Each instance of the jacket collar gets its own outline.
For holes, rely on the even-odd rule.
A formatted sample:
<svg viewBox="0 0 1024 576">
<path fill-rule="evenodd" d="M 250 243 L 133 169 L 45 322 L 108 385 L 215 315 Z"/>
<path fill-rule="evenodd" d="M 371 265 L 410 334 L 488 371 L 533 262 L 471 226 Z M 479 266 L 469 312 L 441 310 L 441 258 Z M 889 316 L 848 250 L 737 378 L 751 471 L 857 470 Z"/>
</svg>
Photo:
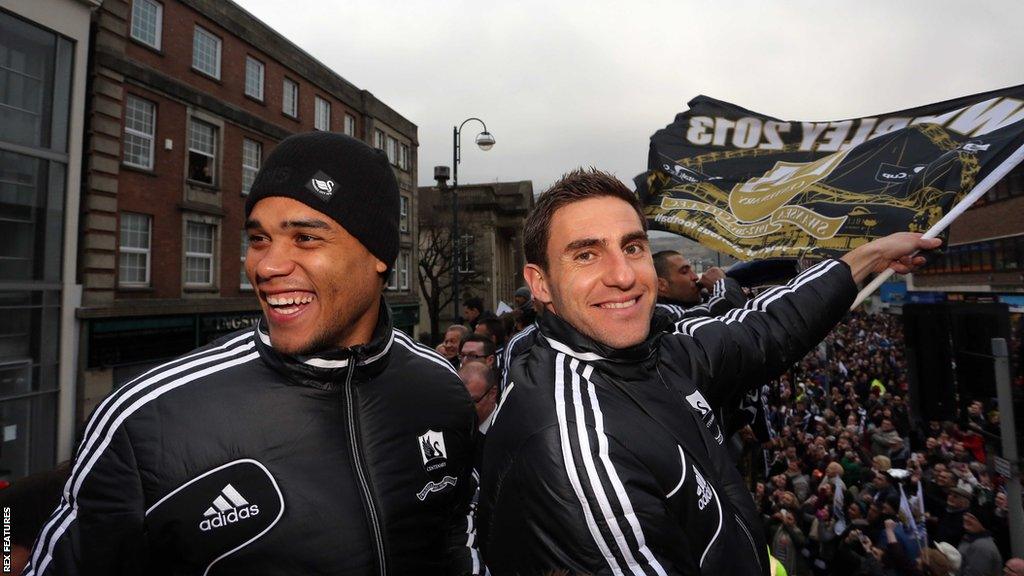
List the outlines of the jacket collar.
<svg viewBox="0 0 1024 576">
<path fill-rule="evenodd" d="M 627 378 L 635 371 L 636 367 L 648 367 L 657 361 L 657 351 L 660 337 L 668 328 L 669 320 L 662 315 L 656 314 L 652 319 L 650 331 L 646 339 L 638 344 L 624 349 L 616 349 L 598 342 L 580 332 L 561 317 L 549 312 L 542 315 L 538 321 L 538 329 L 543 343 L 554 350 L 580 360 L 599 364 L 604 370 L 616 373 Z"/>
<path fill-rule="evenodd" d="M 394 336 L 389 309 L 382 296 L 379 306 L 378 321 L 371 339 L 369 343 L 341 349 L 333 349 L 307 356 L 281 354 L 273 349 L 268 331 L 265 325 L 265 319 L 261 318 L 255 328 L 257 349 L 264 361 L 296 383 L 322 389 L 336 388 L 342 385 L 350 368 L 355 370 L 357 379 L 365 379 L 376 375 L 386 367 L 394 340 Z"/>
<path fill-rule="evenodd" d="M 679 306 L 683 308 L 690 308 L 702 304 L 703 300 L 693 303 L 689 303 L 681 301 L 666 297 L 659 296 L 657 299 L 657 304 L 661 304 Z"/>
</svg>

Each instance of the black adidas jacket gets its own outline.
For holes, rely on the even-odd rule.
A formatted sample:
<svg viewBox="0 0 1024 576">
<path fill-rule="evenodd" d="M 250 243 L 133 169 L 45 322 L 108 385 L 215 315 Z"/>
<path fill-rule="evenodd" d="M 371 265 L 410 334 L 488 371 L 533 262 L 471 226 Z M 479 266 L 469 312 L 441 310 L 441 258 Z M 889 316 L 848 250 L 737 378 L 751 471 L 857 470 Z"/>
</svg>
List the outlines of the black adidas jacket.
<svg viewBox="0 0 1024 576">
<path fill-rule="evenodd" d="M 397 574 L 468 574 L 480 570 L 468 508 L 472 490 L 470 479 L 475 415 L 469 395 L 454 371 L 440 355 L 393 328 L 385 305 L 371 344 L 304 359 L 276 354 L 261 328 L 244 330 L 154 369 L 112 392 L 95 410 L 88 423 L 63 500 L 38 537 L 27 574 L 211 574 L 301 574 L 364 575 Z"/>
<path fill-rule="evenodd" d="M 747 299 L 739 283 L 734 279 L 727 277 L 720 279 L 713 284 L 708 299 L 698 304 L 689 304 L 666 298 L 659 298 L 656 307 L 679 320 L 700 316 L 719 316 L 734 308 L 743 306 Z"/>
<path fill-rule="evenodd" d="M 727 277 L 719 280 L 714 284 L 708 299 L 700 304 L 692 305 L 661 298 L 656 305 L 655 314 L 663 314 L 673 322 L 690 318 L 722 315 L 732 309 L 743 306 L 747 300 L 742 288 L 736 280 Z M 499 393 L 504 391 L 508 381 L 508 373 L 510 361 L 536 344 L 536 321 L 513 336 L 500 354 L 499 367 L 500 380 L 499 385 Z"/>
<path fill-rule="evenodd" d="M 628 350 L 613 350 L 592 341 L 551 313 L 540 318 L 536 345 L 513 361 L 504 397 L 492 419 L 484 454 L 480 511 L 480 543 L 486 564 L 495 575 L 538 574 L 557 568 L 585 574 L 737 575 L 768 574 L 767 546 L 752 499 L 727 454 L 714 408 L 733 405 L 750 385 L 766 381 L 809 351 L 846 312 L 857 291 L 846 263 L 830 260 L 809 269 L 785 286 L 776 287 L 723 316 L 681 320 L 672 331 L 655 325 L 648 340 Z"/>
</svg>

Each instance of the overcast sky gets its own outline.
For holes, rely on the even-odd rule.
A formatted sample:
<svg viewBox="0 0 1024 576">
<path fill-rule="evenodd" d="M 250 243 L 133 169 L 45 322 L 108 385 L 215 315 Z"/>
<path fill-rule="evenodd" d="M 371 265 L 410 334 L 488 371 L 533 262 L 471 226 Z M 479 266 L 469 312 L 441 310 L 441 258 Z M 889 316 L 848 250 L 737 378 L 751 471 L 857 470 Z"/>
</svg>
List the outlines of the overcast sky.
<svg viewBox="0 0 1024 576">
<path fill-rule="evenodd" d="M 1024 83 L 1024 1 L 806 1 L 528 2 L 336 0 L 236 0 L 239 4 L 359 87 L 368 90 L 419 127 L 419 184 L 431 185 L 434 165 L 452 165 L 452 127 L 468 117 L 481 117 L 498 142 L 492 150 L 483 153 L 473 144 L 480 125 L 471 122 L 464 131 L 460 182 L 532 180 L 537 193 L 569 168 L 592 165 L 613 172 L 626 182 L 645 169 L 649 138 L 654 131 L 670 123 L 692 97 L 704 94 L 786 120 L 834 120 L 882 113 Z"/>
</svg>

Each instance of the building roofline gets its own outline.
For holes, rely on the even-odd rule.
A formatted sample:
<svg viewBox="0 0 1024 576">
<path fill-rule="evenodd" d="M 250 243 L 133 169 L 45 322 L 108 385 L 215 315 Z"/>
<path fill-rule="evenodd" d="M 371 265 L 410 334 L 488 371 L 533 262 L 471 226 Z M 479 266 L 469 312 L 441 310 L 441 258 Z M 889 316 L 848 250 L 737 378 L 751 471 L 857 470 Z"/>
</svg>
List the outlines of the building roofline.
<svg viewBox="0 0 1024 576">
<path fill-rule="evenodd" d="M 292 69 L 354 109 L 379 119 L 414 143 L 418 143 L 416 125 L 367 91 L 359 88 L 283 35 L 231 0 L 180 0 L 185 4 L 252 45 L 276 59 L 280 63 Z M 246 27 L 259 27 L 259 33 L 271 37 L 288 46 L 288 50 L 277 49 L 272 42 L 256 44 L 251 40 L 252 34 Z"/>
</svg>

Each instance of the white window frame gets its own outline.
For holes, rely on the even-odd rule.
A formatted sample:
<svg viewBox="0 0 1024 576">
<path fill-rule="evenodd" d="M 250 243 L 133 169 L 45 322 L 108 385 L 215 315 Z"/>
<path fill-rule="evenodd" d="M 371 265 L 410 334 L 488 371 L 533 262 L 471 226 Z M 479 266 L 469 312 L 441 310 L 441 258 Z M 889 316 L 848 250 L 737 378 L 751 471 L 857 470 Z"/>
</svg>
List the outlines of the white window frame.
<svg viewBox="0 0 1024 576">
<path fill-rule="evenodd" d="M 459 250 L 458 273 L 473 273 L 475 270 L 475 254 L 471 251 L 474 241 L 474 236 L 471 234 L 461 234 L 459 240 Z M 464 267 L 465 264 L 470 264 L 468 268 Z"/>
<path fill-rule="evenodd" d="M 192 68 L 201 73 L 216 79 L 220 79 L 221 75 L 221 65 L 222 43 L 221 39 L 213 33 L 198 25 L 195 25 L 193 39 Z M 214 68 L 212 72 L 197 65 L 197 40 L 200 38 L 205 38 L 214 42 L 215 51 Z M 198 63 L 203 65 L 203 62 Z"/>
<path fill-rule="evenodd" d="M 156 120 L 156 105 L 152 102 L 133 94 L 127 94 L 125 101 L 125 113 L 124 132 L 125 136 L 123 144 L 122 156 L 122 160 L 124 164 L 151 171 L 154 167 Z M 149 107 L 152 119 L 151 133 L 147 133 L 141 130 L 134 128 L 128 126 L 128 110 L 131 102 L 136 102 Z M 139 164 L 129 161 L 125 155 L 127 151 L 127 135 L 148 142 L 148 155 L 146 164 Z"/>
<path fill-rule="evenodd" d="M 217 276 L 216 260 L 217 248 L 217 239 L 218 225 L 200 220 L 186 219 L 182 245 L 184 254 L 183 265 L 183 286 L 187 288 L 210 288 L 216 286 Z M 197 252 L 190 252 L 188 249 L 188 242 L 189 236 L 188 232 L 190 225 L 208 227 L 211 232 L 211 253 Z M 189 258 L 204 260 L 208 262 L 210 277 L 209 283 L 188 282 L 188 262 Z"/>
<path fill-rule="evenodd" d="M 399 168 L 407 171 L 409 167 L 410 146 L 402 142 L 399 146 Z"/>
<path fill-rule="evenodd" d="M 245 81 L 244 94 L 261 102 L 265 100 L 264 99 L 265 66 L 263 62 L 251 56 L 247 55 L 245 69 Z M 258 71 L 257 84 L 254 88 L 256 93 L 250 92 L 250 67 L 252 65 L 254 70 Z"/>
<path fill-rule="evenodd" d="M 386 145 L 386 136 L 383 131 L 378 129 L 379 130 L 375 130 L 375 140 L 374 144 L 377 149 L 384 150 Z"/>
<path fill-rule="evenodd" d="M 410 269 L 411 253 L 407 250 L 402 250 L 399 255 L 398 276 L 398 290 L 409 290 Z"/>
<path fill-rule="evenodd" d="M 393 291 L 398 289 L 398 278 L 397 261 L 396 266 L 390 271 L 385 289 Z"/>
<path fill-rule="evenodd" d="M 219 148 L 219 127 L 211 123 L 200 119 L 193 116 L 189 118 L 188 129 L 189 133 L 187 149 L 188 153 L 195 153 L 210 158 L 210 164 L 212 168 L 211 181 L 209 183 L 189 178 L 189 182 L 196 182 L 203 185 L 214 186 L 218 186 L 218 172 L 217 155 Z M 193 122 L 204 124 L 212 129 L 213 152 L 202 151 L 192 147 L 191 134 L 193 127 Z M 191 158 L 186 158 L 188 172 L 191 173 Z"/>
<path fill-rule="evenodd" d="M 286 77 L 282 83 L 282 112 L 288 116 L 294 118 L 298 118 L 299 102 L 299 83 Z M 291 95 L 291 109 L 288 108 L 289 94 Z"/>
<path fill-rule="evenodd" d="M 323 131 L 330 131 L 331 105 L 329 101 L 317 95 L 315 96 L 314 123 L 314 128 Z"/>
<path fill-rule="evenodd" d="M 131 38 L 147 46 L 149 46 L 157 50 L 161 50 L 162 38 L 162 25 L 163 7 L 162 3 L 151 0 L 133 0 L 131 17 L 130 34 Z M 140 15 L 136 9 L 144 4 L 155 9 L 155 20 L 154 24 L 155 32 L 155 42 L 151 43 L 146 39 L 136 35 L 136 24 L 137 20 Z"/>
<path fill-rule="evenodd" d="M 253 287 L 248 278 L 245 265 L 249 240 L 248 239 L 248 230 L 241 230 L 241 237 L 240 262 L 240 282 L 239 289 L 245 291 L 252 291 Z"/>
<path fill-rule="evenodd" d="M 400 227 L 400 232 L 409 232 L 409 212 L 410 198 L 404 195 L 400 195 L 400 221 L 399 219 Z"/>
<path fill-rule="evenodd" d="M 356 124 L 356 120 L 354 116 L 346 113 L 344 116 L 344 125 L 343 129 L 345 134 L 349 136 L 355 136 Z"/>
<path fill-rule="evenodd" d="M 391 136 L 387 136 L 386 141 L 386 154 L 391 165 L 397 166 L 398 162 L 398 143 L 397 139 Z"/>
<path fill-rule="evenodd" d="M 141 254 L 145 254 L 145 278 L 143 282 L 129 281 L 124 280 L 122 272 L 123 268 L 119 256 L 118 263 L 118 281 L 119 287 L 146 287 L 150 286 L 151 279 L 152 222 L 152 216 L 145 214 L 122 212 L 120 218 L 118 233 L 118 245 L 119 255 L 122 253 Z M 146 247 L 142 248 L 133 246 L 125 246 L 122 241 L 124 224 L 125 225 L 125 217 L 139 217 L 144 219 L 147 225 L 146 232 Z"/>
<path fill-rule="evenodd" d="M 262 164 L 262 144 L 258 141 L 243 137 L 242 154 L 241 162 L 242 168 L 242 180 L 241 191 L 242 195 L 248 195 L 257 174 Z M 246 149 L 249 144 L 255 146 L 255 164 L 247 163 L 253 159 Z"/>
</svg>

